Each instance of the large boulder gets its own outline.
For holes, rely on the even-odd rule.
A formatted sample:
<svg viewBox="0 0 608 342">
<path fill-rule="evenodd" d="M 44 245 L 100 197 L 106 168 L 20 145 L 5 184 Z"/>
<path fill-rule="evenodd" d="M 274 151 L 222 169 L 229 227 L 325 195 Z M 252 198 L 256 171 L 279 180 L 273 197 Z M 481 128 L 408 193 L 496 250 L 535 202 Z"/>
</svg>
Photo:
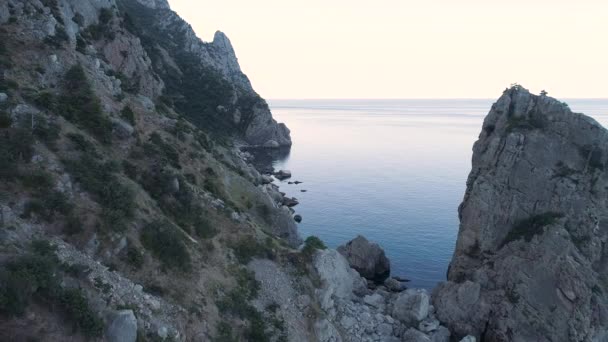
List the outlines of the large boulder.
<svg viewBox="0 0 608 342">
<path fill-rule="evenodd" d="M 459 208 L 460 227 L 455 250 L 448 272 L 448 282 L 439 286 L 432 295 L 437 317 L 458 337 L 470 336 L 492 341 L 602 341 L 608 337 L 608 228 L 608 131 L 593 119 L 581 114 L 573 113 L 566 104 L 543 94 L 537 97 L 519 85 L 506 90 L 485 118 L 480 136 L 473 148 L 472 167 L 463 201 Z"/>
<path fill-rule="evenodd" d="M 117 311 L 111 313 L 108 318 L 108 325 L 106 329 L 106 341 L 111 342 L 135 342 L 137 339 L 137 330 L 138 332 L 137 320 L 132 310 L 123 310 Z"/>
<path fill-rule="evenodd" d="M 346 244 L 337 248 L 338 252 L 344 256 L 348 261 L 351 267 L 358 271 L 361 275 L 367 279 L 382 282 L 390 275 L 390 261 L 385 255 L 384 251 L 378 244 L 369 242 L 365 237 L 360 235 Z"/>
<path fill-rule="evenodd" d="M 402 339 L 403 342 L 432 342 L 431 338 L 427 335 L 413 328 L 410 328 L 403 334 Z"/>
<path fill-rule="evenodd" d="M 366 282 L 358 273 L 349 266 L 347 261 L 341 254 L 334 250 L 330 249 L 326 249 L 317 251 L 313 259 L 313 265 L 322 283 L 321 287 L 318 291 L 318 295 L 322 308 L 325 310 L 331 309 L 334 305 L 334 299 L 348 299 L 352 298 L 354 294 L 360 295 L 365 293 L 366 287 Z"/>
<path fill-rule="evenodd" d="M 408 325 L 416 325 L 427 317 L 429 313 L 430 298 L 425 290 L 413 289 L 409 289 L 400 293 L 395 301 L 394 300 L 393 307 L 392 316 Z"/>
</svg>

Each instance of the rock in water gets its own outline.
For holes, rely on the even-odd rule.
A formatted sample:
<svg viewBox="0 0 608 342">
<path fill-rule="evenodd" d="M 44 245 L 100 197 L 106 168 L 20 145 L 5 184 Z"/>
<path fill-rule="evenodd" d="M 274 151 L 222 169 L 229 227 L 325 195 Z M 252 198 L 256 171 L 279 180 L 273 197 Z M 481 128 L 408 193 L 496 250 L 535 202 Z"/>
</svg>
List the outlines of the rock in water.
<svg viewBox="0 0 608 342">
<path fill-rule="evenodd" d="M 298 214 L 297 213 L 294 217 L 294 220 L 298 223 L 300 223 L 302 220 L 302 216 Z"/>
<path fill-rule="evenodd" d="M 545 95 L 535 96 L 518 85 L 507 90 L 493 106 L 483 124 L 483 129 L 473 149 L 472 167 L 463 201 L 459 208 L 460 226 L 456 248 L 448 273 L 448 282 L 440 285 L 434 292 L 433 299 L 437 317 L 457 336 L 469 335 L 491 341 L 588 341 L 605 339 L 608 328 L 608 249 L 605 244 L 608 239 L 608 175 L 605 171 L 608 155 L 608 131 L 594 120 L 584 115 L 571 112 L 567 105 Z"/>
<path fill-rule="evenodd" d="M 385 255 L 384 251 L 378 244 L 369 242 L 365 237 L 360 235 L 350 241 L 345 245 L 340 246 L 337 250 L 347 259 L 351 267 L 358 271 L 364 278 L 380 282 L 384 281 L 390 274 L 390 261 Z"/>
<path fill-rule="evenodd" d="M 106 340 L 110 342 L 135 342 L 137 338 L 137 321 L 132 310 L 121 310 L 110 314 L 108 320 L 109 324 L 106 330 Z"/>
<path fill-rule="evenodd" d="M 295 206 L 299 204 L 299 201 L 295 198 L 284 197 L 282 201 L 282 204 L 290 208 Z"/>
<path fill-rule="evenodd" d="M 273 174 L 277 179 L 282 180 L 290 178 L 292 176 L 291 171 L 287 170 L 281 170 Z"/>
</svg>

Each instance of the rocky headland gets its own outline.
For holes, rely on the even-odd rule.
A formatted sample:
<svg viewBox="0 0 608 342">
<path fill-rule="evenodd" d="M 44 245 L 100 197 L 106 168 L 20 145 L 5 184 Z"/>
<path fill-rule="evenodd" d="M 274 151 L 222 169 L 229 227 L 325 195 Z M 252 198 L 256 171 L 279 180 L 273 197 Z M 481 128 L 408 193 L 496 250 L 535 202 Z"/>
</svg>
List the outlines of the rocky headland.
<svg viewBox="0 0 608 342">
<path fill-rule="evenodd" d="M 299 202 L 279 190 L 274 178 L 289 179 L 290 171 L 257 170 L 250 148 L 263 148 L 267 154 L 286 154 L 291 143 L 288 127 L 275 121 L 267 105 L 240 69 L 236 55 L 227 37 L 219 31 L 211 43 L 199 40 L 190 26 L 172 11 L 167 0 L 0 0 L 0 337 L 10 341 L 299 341 L 606 341 L 607 312 L 606 299 L 606 130 L 589 117 L 571 112 L 566 105 L 545 95 L 537 96 L 518 86 L 507 89 L 488 114 L 476 145 L 465 197 L 459 209 L 461 225 L 448 279 L 432 292 L 408 288 L 406 283 L 390 275 L 390 263 L 381 247 L 359 236 L 336 250 L 326 248 L 321 240 L 309 236 L 302 245 L 292 207 Z"/>
</svg>

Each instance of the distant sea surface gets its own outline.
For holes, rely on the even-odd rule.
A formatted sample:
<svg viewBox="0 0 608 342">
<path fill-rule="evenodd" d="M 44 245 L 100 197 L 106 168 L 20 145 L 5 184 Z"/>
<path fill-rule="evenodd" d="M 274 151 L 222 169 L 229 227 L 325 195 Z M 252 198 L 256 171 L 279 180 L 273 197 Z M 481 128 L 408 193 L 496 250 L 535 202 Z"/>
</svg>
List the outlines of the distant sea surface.
<svg viewBox="0 0 608 342">
<path fill-rule="evenodd" d="M 392 274 L 411 279 L 410 286 L 430 289 L 445 279 L 446 271 L 454 249 L 459 224 L 457 209 L 463 198 L 466 180 L 471 167 L 472 146 L 481 130 L 483 120 L 494 100 L 269 100 L 275 119 L 286 124 L 291 130 L 293 146 L 289 154 L 275 159 L 273 164 L 276 169 L 290 169 L 294 175 L 289 181 L 303 181 L 298 185 L 288 185 L 287 180 L 279 183 L 281 190 L 301 201 L 294 209 L 304 217 L 299 229 L 302 236 L 317 235 L 329 246 L 334 248 L 361 234 L 382 245 L 391 261 Z M 565 99 L 573 111 L 588 114 L 608 128 L 608 99 L 599 100 Z"/>
</svg>

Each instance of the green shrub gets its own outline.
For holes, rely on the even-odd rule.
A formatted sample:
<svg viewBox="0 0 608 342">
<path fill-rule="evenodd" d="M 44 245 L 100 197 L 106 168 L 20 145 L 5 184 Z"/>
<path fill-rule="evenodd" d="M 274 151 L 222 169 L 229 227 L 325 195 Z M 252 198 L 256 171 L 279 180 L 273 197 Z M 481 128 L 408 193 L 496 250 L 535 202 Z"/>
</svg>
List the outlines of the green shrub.
<svg viewBox="0 0 608 342">
<path fill-rule="evenodd" d="M 137 166 L 131 162 L 125 159 L 122 163 L 122 167 L 124 172 L 129 178 L 133 180 L 137 180 L 139 174 Z"/>
<path fill-rule="evenodd" d="M 64 311 L 69 321 L 71 321 L 75 327 L 81 330 L 85 336 L 92 337 L 101 336 L 103 329 L 103 321 L 92 311 L 86 298 L 81 290 L 77 289 L 67 289 L 62 291 L 59 300 Z"/>
<path fill-rule="evenodd" d="M 133 246 L 130 243 L 127 249 L 126 254 L 126 262 L 134 268 L 136 269 L 140 269 L 143 265 L 144 261 L 143 255 L 140 250 Z"/>
<path fill-rule="evenodd" d="M 49 36 L 44 39 L 45 43 L 56 49 L 60 48 L 64 45 L 63 44 L 69 41 L 69 37 L 66 32 L 64 28 L 60 27 L 56 27 L 55 33 L 53 36 Z"/>
<path fill-rule="evenodd" d="M 99 16 L 98 18 L 100 23 L 105 25 L 109 23 L 112 19 L 114 15 L 114 14 L 111 9 L 107 8 L 102 8 L 100 11 Z"/>
<path fill-rule="evenodd" d="M 53 221 L 57 214 L 67 215 L 72 211 L 73 207 L 72 203 L 70 203 L 66 195 L 58 191 L 54 190 L 47 193 L 39 193 L 39 198 L 35 198 L 27 202 L 25 206 L 22 218 L 30 218 L 32 213 L 37 215 L 39 217 L 48 222 L 53 222 Z"/>
<path fill-rule="evenodd" d="M 225 322 L 220 322 L 217 327 L 216 338 L 212 341 L 217 342 L 237 342 L 238 340 L 233 336 L 233 332 L 232 327 L 229 323 Z"/>
<path fill-rule="evenodd" d="M 11 128 L 9 129 L 0 129 L 0 166 L 0 179 L 11 180 L 19 177 L 19 171 L 18 167 L 20 162 L 28 162 L 31 160 L 34 151 L 33 146 L 34 141 L 32 133 L 26 129 L 16 128 Z"/>
<path fill-rule="evenodd" d="M 0 275 L 0 312 L 9 316 L 18 316 L 22 315 L 34 296 L 44 297 L 45 298 L 55 296 L 59 289 L 59 280 L 57 279 L 56 272 L 58 263 L 53 250 L 50 245 L 35 241 L 34 244 L 34 252 L 19 257 L 7 263 Z"/>
<path fill-rule="evenodd" d="M 542 234 L 545 227 L 553 224 L 560 218 L 564 216 L 562 213 L 547 212 L 546 213 L 535 215 L 517 222 L 509 232 L 502 243 L 501 247 L 513 241 L 523 239 L 527 242 L 530 242 L 534 236 Z"/>
<path fill-rule="evenodd" d="M 52 150 L 57 150 L 56 142 L 60 137 L 61 127 L 54 121 L 49 121 L 43 118 L 43 119 L 37 121 L 34 127 L 34 135 L 40 139 L 44 143 Z"/>
<path fill-rule="evenodd" d="M 584 159 L 588 161 L 588 165 L 591 170 L 595 170 L 604 171 L 605 167 L 605 163 L 603 161 L 603 156 L 601 148 L 594 146 L 590 145 L 586 145 L 580 148 L 579 147 L 579 152 Z"/>
<path fill-rule="evenodd" d="M 169 269 L 178 269 L 188 273 L 191 269 L 191 259 L 190 254 L 184 240 L 184 236 L 177 228 L 167 222 L 156 221 L 149 224 L 142 230 L 141 237 L 142 244 L 148 250 L 162 263 L 164 268 Z"/>
<path fill-rule="evenodd" d="M 58 110 L 63 116 L 79 125 L 92 134 L 103 143 L 111 143 L 112 124 L 108 117 L 103 113 L 100 101 L 95 95 L 91 87 L 84 71 L 81 65 L 76 65 L 69 70 L 64 77 L 63 86 L 63 92 L 58 101 Z"/>
<path fill-rule="evenodd" d="M 32 252 L 19 257 L 7 263 L 0 274 L 0 313 L 10 316 L 20 316 L 34 299 L 54 306 L 56 302 L 65 314 L 67 321 L 73 323 L 75 327 L 80 329 L 86 336 L 91 337 L 101 336 L 103 322 L 90 308 L 86 299 L 80 290 L 74 289 L 62 289 L 60 285 L 61 281 L 59 277 L 60 265 L 55 253 L 56 248 L 47 241 L 43 240 L 34 240 L 31 245 Z"/>
<path fill-rule="evenodd" d="M 121 117 L 131 124 L 131 125 L 135 125 L 136 123 L 135 113 L 133 111 L 129 106 L 125 106 L 122 110 L 121 113 Z"/>
<path fill-rule="evenodd" d="M 256 308 L 251 305 L 249 301 L 257 297 L 260 285 L 252 272 L 245 269 L 238 269 L 235 275 L 237 282 L 237 287 L 230 291 L 221 299 L 217 302 L 217 306 L 222 314 L 228 314 L 248 321 L 249 323 L 244 333 L 246 341 L 270 341 L 268 334 L 266 332 L 266 326 L 264 318 Z M 224 332 L 224 337 L 232 337 L 229 335 Z"/>
<path fill-rule="evenodd" d="M 22 174 L 21 179 L 23 185 L 29 189 L 35 190 L 38 192 L 49 191 L 53 186 L 54 182 L 51 174 L 43 170 L 36 169 Z"/>
<path fill-rule="evenodd" d="M 0 129 L 2 129 L 9 128 L 12 124 L 12 119 L 10 115 L 5 111 L 4 110 L 0 110 Z"/>
<path fill-rule="evenodd" d="M 80 183 L 86 191 L 92 193 L 103 208 L 103 216 L 106 226 L 110 226 L 115 230 L 123 230 L 125 221 L 133 217 L 135 208 L 135 195 L 131 188 L 123 184 L 115 174 L 117 169 L 115 163 L 108 162 L 104 163 L 98 160 L 93 156 L 86 154 L 78 160 L 68 160 L 64 161 L 68 169 L 76 181 Z"/>
<path fill-rule="evenodd" d="M 231 246 L 234 251 L 235 255 L 240 263 L 245 264 L 249 263 L 253 257 L 267 257 L 269 254 L 269 250 L 263 245 L 258 242 L 254 237 L 250 236 L 246 236 L 235 243 Z"/>
<path fill-rule="evenodd" d="M 56 109 L 57 105 L 57 100 L 54 94 L 51 93 L 46 91 L 44 91 L 35 95 L 33 99 L 34 104 L 40 108 L 46 110 L 53 111 Z"/>
<path fill-rule="evenodd" d="M 97 153 L 96 149 L 93 143 L 91 142 L 81 134 L 77 133 L 68 133 L 67 136 L 73 144 L 74 146 L 78 151 L 85 152 L 91 155 L 96 155 Z"/>
<path fill-rule="evenodd" d="M 302 250 L 302 253 L 308 256 L 312 256 L 316 250 L 323 250 L 327 248 L 323 242 L 322 240 L 315 236 L 309 236 L 305 241 L 304 246 Z"/>
<path fill-rule="evenodd" d="M 194 226 L 195 232 L 198 237 L 205 239 L 209 239 L 215 236 L 218 232 L 215 228 L 212 227 L 210 222 L 207 220 L 201 217 L 200 216 L 198 221 Z"/>
<path fill-rule="evenodd" d="M 179 157 L 179 152 L 175 148 L 175 147 L 168 143 L 156 132 L 153 132 L 150 137 L 149 142 L 144 145 L 144 151 L 147 156 L 155 159 L 162 163 L 163 166 L 169 164 L 177 169 L 181 169 Z"/>
<path fill-rule="evenodd" d="M 75 235 L 80 233 L 83 232 L 83 224 L 78 216 L 71 213 L 66 219 L 66 221 L 64 225 L 63 232 L 68 235 Z"/>
</svg>

